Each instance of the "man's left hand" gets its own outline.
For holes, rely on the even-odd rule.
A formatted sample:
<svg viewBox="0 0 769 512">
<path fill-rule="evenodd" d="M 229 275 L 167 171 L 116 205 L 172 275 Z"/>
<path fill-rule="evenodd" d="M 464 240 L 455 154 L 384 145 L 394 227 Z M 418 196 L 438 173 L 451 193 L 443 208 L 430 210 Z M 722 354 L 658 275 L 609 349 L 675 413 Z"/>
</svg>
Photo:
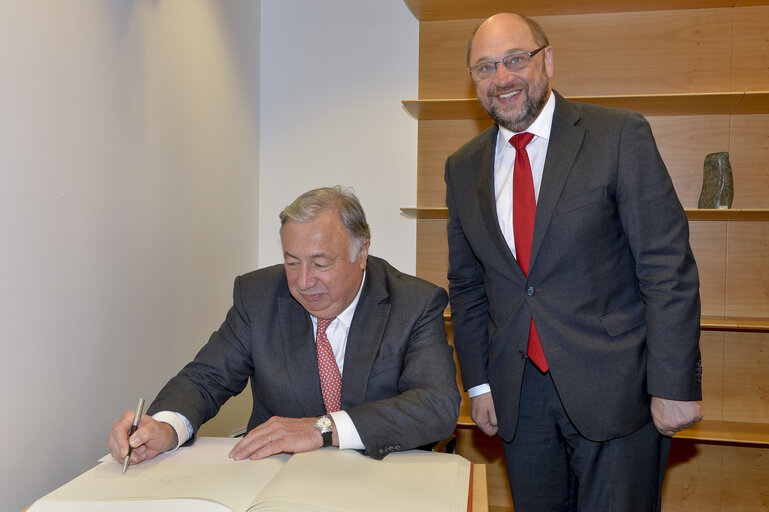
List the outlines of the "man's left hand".
<svg viewBox="0 0 769 512">
<path fill-rule="evenodd" d="M 247 459 L 258 460 L 279 453 L 295 453 L 311 451 L 323 446 L 323 440 L 321 435 L 314 427 L 315 418 L 288 418 L 275 416 L 252 430 L 234 446 L 229 455 L 232 459 L 239 460 Z M 333 435 L 336 439 L 336 431 Z"/>
<path fill-rule="evenodd" d="M 651 411 L 654 423 L 657 429 L 662 435 L 671 437 L 677 432 L 689 427 L 702 420 L 702 410 L 699 402 L 695 401 L 680 401 L 661 398 L 653 396 L 651 400 Z"/>
</svg>

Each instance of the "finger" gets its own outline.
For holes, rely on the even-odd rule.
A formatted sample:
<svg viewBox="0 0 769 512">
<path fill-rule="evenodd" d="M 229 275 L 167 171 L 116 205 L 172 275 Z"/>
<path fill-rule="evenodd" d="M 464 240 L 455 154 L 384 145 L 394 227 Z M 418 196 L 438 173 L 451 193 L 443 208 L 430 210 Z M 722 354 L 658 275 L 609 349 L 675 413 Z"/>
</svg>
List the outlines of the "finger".
<svg viewBox="0 0 769 512">
<path fill-rule="evenodd" d="M 235 460 L 242 460 L 251 456 L 260 449 L 269 444 L 271 444 L 270 438 L 271 434 L 264 432 L 257 432 L 255 428 L 245 437 L 236 444 L 228 455 Z"/>
<path fill-rule="evenodd" d="M 133 412 L 126 410 L 122 416 L 115 420 L 108 441 L 108 446 L 110 449 L 111 455 L 116 459 L 120 459 L 124 458 L 128 451 L 128 434 L 131 425 Z"/>
<path fill-rule="evenodd" d="M 131 455 L 129 459 L 129 464 L 137 464 L 143 461 L 147 458 L 147 450 L 145 446 L 140 446 L 135 449 L 132 449 Z"/>
<path fill-rule="evenodd" d="M 488 411 L 488 415 L 490 424 L 494 427 L 496 428 L 498 423 L 497 422 L 497 417 L 495 411 L 495 407 L 491 406 Z"/>
<path fill-rule="evenodd" d="M 498 430 L 496 426 L 486 423 L 488 424 L 480 425 L 480 427 L 482 432 L 486 435 L 490 437 L 494 435 L 495 435 Z"/>
<path fill-rule="evenodd" d="M 273 440 L 251 454 L 248 458 L 251 460 L 259 460 L 282 452 L 282 440 Z"/>
</svg>

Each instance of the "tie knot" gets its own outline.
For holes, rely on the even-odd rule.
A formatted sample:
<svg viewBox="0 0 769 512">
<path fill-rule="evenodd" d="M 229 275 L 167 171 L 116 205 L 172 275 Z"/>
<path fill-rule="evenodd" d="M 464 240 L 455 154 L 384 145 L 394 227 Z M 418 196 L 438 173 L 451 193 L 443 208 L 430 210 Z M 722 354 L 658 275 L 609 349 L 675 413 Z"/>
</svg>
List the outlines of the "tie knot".
<svg viewBox="0 0 769 512">
<path fill-rule="evenodd" d="M 317 318 L 317 332 L 320 333 L 325 333 L 329 325 L 334 321 L 336 317 L 332 317 L 334 318 Z"/>
<path fill-rule="evenodd" d="M 509 140 L 510 144 L 514 146 L 517 151 L 524 150 L 534 137 L 534 134 L 528 132 L 524 132 L 515 135 Z"/>
</svg>

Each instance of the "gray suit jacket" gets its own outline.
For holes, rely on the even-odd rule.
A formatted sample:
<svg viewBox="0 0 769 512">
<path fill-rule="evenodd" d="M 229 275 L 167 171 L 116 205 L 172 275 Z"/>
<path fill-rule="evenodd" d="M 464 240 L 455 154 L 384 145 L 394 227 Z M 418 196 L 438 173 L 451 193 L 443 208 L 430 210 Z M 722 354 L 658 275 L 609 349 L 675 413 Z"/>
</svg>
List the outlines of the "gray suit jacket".
<svg viewBox="0 0 769 512">
<path fill-rule="evenodd" d="M 399 272 L 382 259 L 370 256 L 363 290 L 349 331 L 342 382 L 342 407 L 351 417 L 370 457 L 381 458 L 391 451 L 406 450 L 440 440 L 450 435 L 456 426 L 460 398 L 456 383 L 456 371 L 451 348 L 446 341 L 442 313 L 447 303 L 446 291 L 429 283 Z M 221 327 L 188 365 L 164 387 L 148 410 L 150 414 L 163 410 L 179 412 L 189 419 L 194 429 L 215 415 L 225 400 L 241 392 L 250 377 L 254 403 L 248 426 L 249 430 L 274 416 L 293 417 L 314 417 L 324 414 L 312 324 L 309 314 L 290 295 L 283 266 L 277 265 L 237 277 L 234 288 L 234 303 Z"/>
<path fill-rule="evenodd" d="M 650 395 L 679 400 L 701 399 L 699 339 L 699 278 L 688 240 L 688 223 L 645 118 L 627 111 L 569 102 L 556 93 L 556 105 L 536 214 L 529 279 L 521 272 L 500 230 L 495 205 L 493 174 L 497 126 L 487 129 L 448 158 L 445 173 L 447 188 L 450 298 L 457 350 L 464 387 L 469 388 L 487 382 L 491 385 L 502 439 L 509 440 L 514 436 L 530 319 L 534 319 L 558 393 L 573 424 L 588 439 L 601 441 L 629 434 L 650 420 Z"/>
</svg>

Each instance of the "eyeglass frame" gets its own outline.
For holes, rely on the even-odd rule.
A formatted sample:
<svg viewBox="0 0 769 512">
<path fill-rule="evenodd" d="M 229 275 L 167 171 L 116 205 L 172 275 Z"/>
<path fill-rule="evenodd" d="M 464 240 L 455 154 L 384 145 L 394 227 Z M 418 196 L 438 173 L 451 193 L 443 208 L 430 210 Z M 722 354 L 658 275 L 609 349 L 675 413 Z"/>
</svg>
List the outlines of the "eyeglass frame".
<svg viewBox="0 0 769 512">
<path fill-rule="evenodd" d="M 497 72 L 498 63 L 503 63 L 508 71 L 513 72 L 522 70 L 530 63 L 532 58 L 538 53 L 550 45 L 546 44 L 534 50 L 528 52 L 524 51 L 518 51 L 508 54 L 502 59 L 492 62 L 482 62 L 473 66 L 468 68 L 468 71 L 472 79 L 476 81 L 487 80 L 494 77 Z M 522 56 L 527 55 L 528 59 L 525 65 L 519 69 L 511 70 L 504 61 L 515 56 Z M 473 74 L 473 70 L 482 65 L 487 65 L 490 64 L 494 64 L 494 73 L 485 78 L 476 78 Z"/>
</svg>

